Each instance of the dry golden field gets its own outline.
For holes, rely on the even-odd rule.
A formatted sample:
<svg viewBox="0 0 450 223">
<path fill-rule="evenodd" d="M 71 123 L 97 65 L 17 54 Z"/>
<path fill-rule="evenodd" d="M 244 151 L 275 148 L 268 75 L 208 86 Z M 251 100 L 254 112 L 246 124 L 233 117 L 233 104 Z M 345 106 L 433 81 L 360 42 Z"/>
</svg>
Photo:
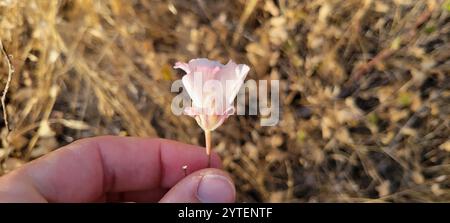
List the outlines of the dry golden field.
<svg viewBox="0 0 450 223">
<path fill-rule="evenodd" d="M 99 135 L 117 135 L 167 138 L 187 143 L 204 145 L 203 132 L 191 117 L 173 115 L 169 106 L 175 94 L 170 91 L 171 82 L 181 78 L 184 72 L 171 68 L 176 61 L 187 61 L 192 58 L 205 57 L 226 63 L 230 59 L 251 66 L 247 79 L 262 80 L 280 80 L 280 122 L 274 127 L 261 127 L 257 116 L 231 116 L 213 135 L 214 150 L 222 156 L 224 167 L 235 179 L 239 202 L 450 202 L 450 0 L 235 0 L 231 1 L 195 0 L 0 0 L 0 38 L 3 45 L 0 68 L 3 109 L 1 124 L 0 175 L 77 139 Z"/>
</svg>

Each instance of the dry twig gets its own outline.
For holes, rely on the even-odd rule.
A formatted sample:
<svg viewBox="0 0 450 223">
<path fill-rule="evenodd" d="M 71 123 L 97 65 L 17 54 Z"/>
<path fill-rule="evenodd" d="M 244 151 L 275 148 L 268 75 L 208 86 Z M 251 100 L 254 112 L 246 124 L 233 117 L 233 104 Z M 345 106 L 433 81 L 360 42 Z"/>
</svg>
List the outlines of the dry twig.
<svg viewBox="0 0 450 223">
<path fill-rule="evenodd" d="M 2 41 L 0 39 L 0 47 L 2 52 L 5 56 L 5 58 L 8 68 L 8 75 L 5 87 L 2 94 L 1 101 L 3 112 L 3 116 L 5 124 L 6 127 L 8 132 L 7 133 L 11 130 L 9 125 L 6 107 L 6 103 L 5 102 L 7 93 L 9 89 L 11 80 L 12 80 L 12 76 L 14 72 L 14 68 L 10 59 L 10 57 L 5 47 L 4 46 Z"/>
</svg>

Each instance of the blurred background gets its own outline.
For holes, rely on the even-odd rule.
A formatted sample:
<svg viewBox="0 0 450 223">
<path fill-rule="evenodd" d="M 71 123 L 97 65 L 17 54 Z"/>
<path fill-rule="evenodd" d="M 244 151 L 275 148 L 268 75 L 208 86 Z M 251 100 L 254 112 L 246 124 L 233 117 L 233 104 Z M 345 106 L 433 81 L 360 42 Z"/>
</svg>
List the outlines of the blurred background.
<svg viewBox="0 0 450 223">
<path fill-rule="evenodd" d="M 257 80 L 280 80 L 280 123 L 273 127 L 261 127 L 258 116 L 231 116 L 213 135 L 213 145 L 222 158 L 224 166 L 236 181 L 239 202 L 450 202 L 450 1 L 446 0 L 246 0 L 223 1 L 205 0 L 0 0 L 0 38 L 3 44 L 0 67 L 1 90 L 8 88 L 3 100 L 6 112 L 1 121 L 0 175 L 80 138 L 107 134 L 128 136 L 161 137 L 204 146 L 203 132 L 191 117 L 173 115 L 170 109 L 172 98 L 177 94 L 169 92 L 172 81 L 182 78 L 183 72 L 172 68 L 173 63 L 203 56 L 225 63 L 230 59 L 250 65 L 251 70 L 247 78 Z"/>
</svg>

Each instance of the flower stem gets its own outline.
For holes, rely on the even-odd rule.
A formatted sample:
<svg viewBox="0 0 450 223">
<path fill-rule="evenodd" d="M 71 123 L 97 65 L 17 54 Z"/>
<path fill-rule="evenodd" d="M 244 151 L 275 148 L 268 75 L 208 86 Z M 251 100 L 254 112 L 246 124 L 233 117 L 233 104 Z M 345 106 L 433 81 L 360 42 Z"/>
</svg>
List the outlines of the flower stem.
<svg viewBox="0 0 450 223">
<path fill-rule="evenodd" d="M 211 145 L 211 131 L 207 130 L 205 132 L 205 141 L 206 149 L 206 153 L 208 157 L 208 163 L 207 165 L 209 169 L 211 166 L 211 148 L 212 150 Z"/>
</svg>

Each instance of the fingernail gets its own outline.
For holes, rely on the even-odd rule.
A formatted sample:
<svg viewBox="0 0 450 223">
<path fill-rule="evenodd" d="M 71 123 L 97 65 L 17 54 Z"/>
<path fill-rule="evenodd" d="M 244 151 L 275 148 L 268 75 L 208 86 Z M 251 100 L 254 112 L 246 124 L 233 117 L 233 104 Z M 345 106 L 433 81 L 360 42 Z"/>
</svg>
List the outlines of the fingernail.
<svg viewBox="0 0 450 223">
<path fill-rule="evenodd" d="M 219 175 L 215 175 L 211 174 L 212 175 L 207 175 L 203 176 L 199 184 L 197 191 L 197 198 L 203 203 L 225 203 L 234 202 L 235 196 L 235 189 L 233 183 L 227 178 L 223 176 Z"/>
</svg>

